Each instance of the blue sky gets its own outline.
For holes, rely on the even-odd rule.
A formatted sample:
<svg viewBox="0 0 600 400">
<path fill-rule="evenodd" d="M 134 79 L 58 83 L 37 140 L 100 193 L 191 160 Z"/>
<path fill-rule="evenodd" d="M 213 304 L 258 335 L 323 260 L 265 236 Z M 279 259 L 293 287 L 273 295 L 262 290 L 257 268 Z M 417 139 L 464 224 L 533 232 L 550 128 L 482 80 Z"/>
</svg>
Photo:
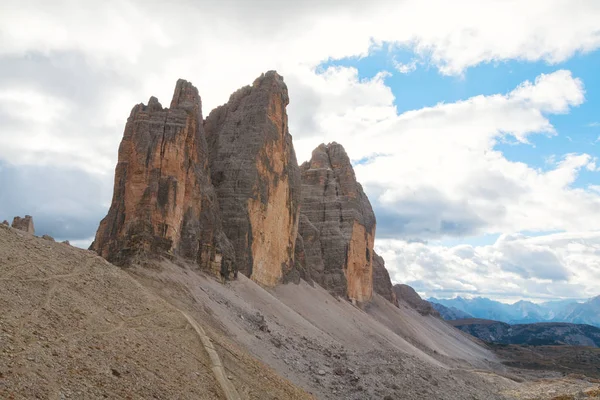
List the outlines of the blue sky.
<svg viewBox="0 0 600 400">
<path fill-rule="evenodd" d="M 563 62 L 552 64 L 544 61 L 530 62 L 514 60 L 484 63 L 468 69 L 459 75 L 445 75 L 433 66 L 429 65 L 410 49 L 402 49 L 389 45 L 373 47 L 368 55 L 325 61 L 317 69 L 325 70 L 330 67 L 349 67 L 358 69 L 358 79 L 371 79 L 383 70 L 390 71 L 390 75 L 384 79 L 394 95 L 394 104 L 398 113 L 433 106 L 439 103 L 450 103 L 476 96 L 508 93 L 524 81 L 532 81 L 541 74 L 549 74 L 561 69 L 569 70 L 585 84 L 586 101 L 566 114 L 553 115 L 548 118 L 556 130 L 557 135 L 539 135 L 531 137 L 528 143 L 520 143 L 512 138 L 499 141 L 495 148 L 511 161 L 523 163 L 546 172 L 566 153 L 587 153 L 594 157 L 600 156 L 600 76 L 600 51 L 577 55 Z M 444 246 L 467 244 L 475 246 L 490 245 L 496 242 L 501 233 L 444 238 L 436 242 Z M 573 183 L 573 188 L 585 188 L 589 185 L 600 184 L 597 172 L 582 169 Z M 419 59 L 414 70 L 401 74 L 396 67 L 397 63 L 408 64 Z M 523 231 L 527 236 L 537 236 L 556 233 L 560 231 Z M 355 165 L 366 160 L 354 160 Z"/>
<path fill-rule="evenodd" d="M 555 0 L 407 1 L 314 0 L 249 2 L 245 0 L 146 3 L 141 1 L 81 3 L 33 0 L 16 3 L 0 16 L 0 42 L 0 188 L 0 219 L 32 213 L 41 234 L 46 233 L 86 248 L 110 204 L 118 148 L 131 107 L 154 96 L 167 105 L 178 77 L 191 81 L 201 92 L 204 115 L 263 72 L 274 69 L 283 75 L 290 93 L 289 125 L 298 159 L 304 162 L 321 142 L 340 142 L 355 162 L 355 171 L 377 213 L 376 250 L 383 256 L 393 281 L 412 284 L 422 295 L 440 297 L 479 295 L 512 300 L 592 297 L 600 286 L 600 202 L 599 155 L 600 117 L 600 8 L 597 0 Z"/>
<path fill-rule="evenodd" d="M 431 106 L 441 102 L 449 103 L 466 99 L 473 96 L 507 93 L 526 80 L 532 81 L 542 73 L 551 73 L 560 69 L 572 70 L 573 75 L 583 80 L 586 92 L 586 102 L 573 109 L 566 115 L 554 115 L 549 118 L 558 132 L 558 136 L 536 136 L 530 140 L 531 144 L 518 144 L 513 140 L 496 146 L 509 160 L 523 162 L 541 169 L 547 169 L 549 157 L 569 153 L 579 153 L 586 152 L 594 156 L 600 156 L 600 142 L 595 143 L 600 137 L 600 51 L 584 54 L 579 54 L 563 62 L 552 64 L 544 61 L 530 62 L 513 60 L 498 62 L 484 63 L 468 69 L 458 76 L 443 75 L 435 66 L 420 65 L 413 71 L 406 73 L 399 73 L 394 66 L 395 61 L 408 64 L 417 57 L 413 51 L 397 49 L 392 46 L 383 46 L 365 57 L 352 57 L 324 62 L 318 67 L 324 69 L 333 66 L 356 67 L 359 79 L 370 79 L 382 70 L 390 71 L 391 75 L 386 78 L 386 83 L 391 89 L 395 97 L 394 103 L 399 113 Z M 594 173 L 584 171 L 575 182 L 574 186 L 584 186 L 598 181 Z"/>
</svg>

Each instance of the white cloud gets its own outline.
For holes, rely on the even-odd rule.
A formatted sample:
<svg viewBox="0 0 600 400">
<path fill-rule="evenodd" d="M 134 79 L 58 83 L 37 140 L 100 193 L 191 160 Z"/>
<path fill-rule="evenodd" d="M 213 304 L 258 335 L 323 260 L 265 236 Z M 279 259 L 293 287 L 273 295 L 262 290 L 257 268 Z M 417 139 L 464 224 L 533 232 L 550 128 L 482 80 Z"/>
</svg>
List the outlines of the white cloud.
<svg viewBox="0 0 600 400">
<path fill-rule="evenodd" d="M 463 245 L 452 247 L 418 243 L 409 243 L 397 240 L 378 240 L 376 249 L 386 260 L 386 264 L 393 281 L 411 284 L 427 297 L 446 297 L 478 295 L 505 300 L 524 298 L 541 299 L 566 298 L 584 298 L 599 295 L 597 283 L 600 279 L 600 232 L 588 232 L 559 233 L 533 237 L 518 235 L 502 235 L 494 244 L 486 246 L 475 246 Z"/>
<path fill-rule="evenodd" d="M 572 79 L 570 71 L 561 70 L 551 74 L 542 74 L 535 79 L 535 83 L 525 82 L 511 92 L 510 97 L 518 102 L 522 102 L 543 112 L 552 113 L 564 113 L 568 111 L 571 106 L 576 106 L 582 104 L 584 100 L 584 91 L 582 82 L 578 79 Z"/>
<path fill-rule="evenodd" d="M 313 84 L 315 98 L 327 98 L 326 104 L 311 111 L 312 124 L 298 124 L 311 127 L 311 135 L 300 130 L 300 138 L 295 141 L 299 159 L 304 161 L 319 142 L 337 141 L 343 143 L 352 159 L 368 158 L 369 162 L 356 166 L 356 173 L 376 207 L 379 219 L 378 235 L 408 238 L 436 238 L 446 236 L 463 236 L 510 231 L 544 231 L 594 229 L 600 225 L 600 198 L 595 191 L 572 187 L 581 169 L 596 170 L 596 160 L 588 154 L 559 155 L 546 170 L 537 169 L 520 162 L 509 161 L 494 147 L 511 136 L 520 145 L 527 145 L 530 135 L 557 135 L 548 118 L 549 114 L 564 113 L 585 101 L 583 83 L 565 70 L 538 76 L 534 83 L 524 82 L 509 93 L 474 97 L 462 101 L 410 111 L 397 115 L 393 102 L 393 97 L 382 76 L 360 82 L 354 69 L 331 68 Z"/>
<path fill-rule="evenodd" d="M 365 126 L 393 111 L 388 102 L 392 92 L 377 80 L 358 83 L 343 69 L 326 78 L 315 74 L 314 67 L 324 60 L 353 56 L 364 56 L 385 42 L 423 55 L 401 69 L 407 70 L 421 63 L 435 63 L 443 73 L 459 74 L 469 67 L 484 62 L 514 59 L 560 61 L 579 51 L 590 51 L 600 46 L 600 33 L 597 28 L 600 8 L 594 0 L 579 2 L 576 6 L 565 0 L 507 1 L 503 2 L 464 0 L 450 4 L 444 0 L 392 2 L 377 0 L 366 3 L 356 0 L 346 0 L 342 5 L 338 0 L 281 2 L 272 0 L 251 3 L 244 0 L 163 2 L 159 1 L 109 1 L 94 3 L 66 0 L 49 2 L 25 0 L 5 5 L 0 19 L 0 57 L 20 60 L 22 69 L 9 72 L 35 84 L 37 96 L 70 104 L 71 115 L 80 117 L 76 124 L 56 124 L 38 129 L 26 128 L 28 118 L 14 132 L 0 134 L 10 145 L 3 148 L 25 156 L 11 162 L 49 164 L 63 162 L 66 152 L 53 148 L 50 138 L 71 143 L 70 150 L 94 164 L 82 166 L 95 171 L 111 172 L 123 123 L 131 106 L 154 95 L 167 104 L 177 78 L 184 77 L 198 86 L 203 98 L 205 112 L 226 101 L 230 93 L 269 69 L 278 69 L 289 83 L 292 99 L 290 111 L 298 114 L 292 122 L 296 138 L 319 135 L 318 131 L 357 122 Z M 309 110 L 319 109 L 319 114 L 327 114 L 336 90 L 359 96 L 361 91 L 380 92 L 384 97 L 368 96 L 359 111 L 364 120 L 347 122 L 354 116 L 343 110 L 322 124 L 311 119 Z M 541 93 L 543 84 L 555 91 L 559 87 L 551 82 L 536 82 L 536 94 L 547 100 L 554 94 L 564 103 L 537 104 L 537 110 L 560 113 L 578 91 L 576 87 L 561 87 L 569 93 Z M 32 139 L 51 148 L 42 155 L 28 145 Z M 519 94 L 532 103 L 540 100 L 530 97 L 527 85 L 514 93 L 515 102 Z M 49 92 L 59 81 L 70 90 L 57 93 Z M 6 82 L 0 81 L 0 90 L 6 90 L 14 76 L 5 73 Z M 86 92 L 87 97 L 77 97 L 91 81 L 97 88 Z M 27 118 L 49 111 L 39 104 Z M 57 77 L 45 74 L 50 69 L 67 72 Z M 77 62 L 63 59 L 66 55 L 77 55 Z M 329 88 L 320 88 L 317 84 L 325 80 Z M 43 62 L 45 71 L 34 67 Z M 343 89 L 335 84 L 351 85 Z M 521 117 L 514 111 L 511 118 Z"/>
<path fill-rule="evenodd" d="M 390 2 L 385 0 L 375 0 L 366 4 L 358 0 L 334 1 L 301 0 L 293 2 L 231 0 L 221 2 L 205 1 L 168 3 L 156 1 L 109 1 L 98 3 L 64 1 L 23 1 L 5 6 L 0 21 L 2 35 L 11 39 L 4 42 L 0 54 L 81 50 L 94 59 L 118 63 L 139 63 L 148 59 L 146 52 L 160 49 L 173 62 L 183 56 L 179 51 L 186 49 L 188 66 L 192 57 L 205 64 L 207 60 L 226 59 L 232 57 L 226 53 L 235 48 L 243 55 L 252 54 L 257 58 L 263 57 L 295 60 L 302 63 L 314 63 L 324 59 L 366 54 L 372 43 L 390 42 L 400 46 L 412 48 L 440 67 L 444 73 L 459 74 L 466 68 L 484 62 L 515 59 L 559 62 L 579 51 L 584 52 L 600 47 L 600 32 L 597 25 L 600 9 L 596 0 L 585 0 L 575 3 L 567 0 L 495 1 L 462 0 L 449 3 L 443 0 Z M 257 62 L 246 57 L 249 69 Z M 22 29 L 25 22 L 30 29 Z"/>
<path fill-rule="evenodd" d="M 393 60 L 393 64 L 395 69 L 399 72 L 403 74 L 407 74 L 416 70 L 417 68 L 418 61 L 414 58 L 411 62 L 407 63 L 402 63 L 395 60 Z"/>
<path fill-rule="evenodd" d="M 0 17 L 0 159 L 18 165 L 68 166 L 109 175 L 113 172 L 123 127 L 132 106 L 154 95 L 167 105 L 177 78 L 190 79 L 201 91 L 205 112 L 226 101 L 230 93 L 270 68 L 283 74 L 290 90 L 290 126 L 300 162 L 322 141 L 336 140 L 344 144 L 353 159 L 370 158 L 356 169 L 378 211 L 380 237 L 431 238 L 500 232 L 596 229 L 600 224 L 600 194 L 593 188 L 573 188 L 580 170 L 598 165 L 588 154 L 559 155 L 546 171 L 508 160 L 494 146 L 508 139 L 525 146 L 532 134 L 557 135 L 547 116 L 567 112 L 584 101 L 583 83 L 566 70 L 540 76 L 533 82 L 525 82 L 510 92 L 472 98 L 397 114 L 391 89 L 386 84 L 387 71 L 362 81 L 354 68 L 332 68 L 319 72 L 316 67 L 325 60 L 347 57 L 364 57 L 384 43 L 417 53 L 409 65 L 398 65 L 400 72 L 431 63 L 445 74 L 459 75 L 479 63 L 518 60 L 556 62 L 600 47 L 600 4 L 595 0 L 474 1 L 370 1 L 306 0 L 293 2 L 232 0 L 228 1 L 110 1 L 92 3 L 65 0 L 48 2 L 23 0 L 4 5 Z M 408 278 L 468 291 L 494 289 L 483 284 L 479 275 L 491 270 L 499 285 L 515 291 L 521 285 L 533 293 L 544 293 L 544 278 L 564 279 L 552 287 L 556 296 L 584 283 L 559 254 L 554 258 L 541 243 L 537 249 L 528 241 L 526 252 L 500 245 L 481 262 L 468 247 L 454 249 L 452 255 L 413 242 L 405 253 L 388 256 L 404 257 Z M 429 269 L 457 259 L 465 260 L 466 272 L 436 280 Z M 540 264 L 519 265 L 528 255 L 536 254 L 555 267 L 547 274 Z M 413 261 L 410 248 L 420 249 Z"/>
<path fill-rule="evenodd" d="M 56 121 L 68 108 L 64 100 L 51 97 L 27 88 L 20 88 L 19 90 L 15 89 L 5 89 L 0 91 L 0 108 L 4 109 L 8 115 L 14 118 L 27 119 L 33 123 L 47 124 Z"/>
</svg>

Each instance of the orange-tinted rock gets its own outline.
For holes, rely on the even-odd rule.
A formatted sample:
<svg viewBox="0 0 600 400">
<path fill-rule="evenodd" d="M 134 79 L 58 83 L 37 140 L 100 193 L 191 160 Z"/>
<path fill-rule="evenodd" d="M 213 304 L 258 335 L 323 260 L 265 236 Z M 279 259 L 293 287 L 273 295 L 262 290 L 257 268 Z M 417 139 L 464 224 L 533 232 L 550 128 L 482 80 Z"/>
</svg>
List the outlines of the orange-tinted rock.
<svg viewBox="0 0 600 400">
<path fill-rule="evenodd" d="M 120 265 L 125 265 L 138 255 L 180 256 L 192 260 L 205 270 L 228 277 L 233 274 L 234 256 L 232 247 L 222 229 L 216 197 L 208 168 L 208 149 L 204 132 L 200 97 L 196 88 L 186 81 L 178 80 L 170 108 L 163 108 L 156 98 L 151 97 L 147 105 L 141 104 L 134 106 L 128 119 L 119 151 L 113 198 L 108 215 L 102 220 L 91 248 L 108 260 Z"/>
<path fill-rule="evenodd" d="M 349 158 L 342 146 L 334 142 L 327 145 L 322 144 L 313 151 L 311 160 L 301 165 L 302 183 L 301 215 L 299 232 L 303 238 L 306 262 L 312 279 L 336 295 L 345 296 L 354 301 L 365 302 L 371 299 L 373 291 L 373 249 L 376 221 L 370 203 L 361 186 L 357 181 Z"/>
<path fill-rule="evenodd" d="M 300 176 L 291 136 L 288 130 L 286 107 L 289 101 L 287 89 L 282 77 L 271 70 L 254 81 L 253 86 L 246 86 L 232 94 L 228 103 L 212 111 L 204 123 L 210 152 L 210 171 L 217 194 L 225 233 L 234 246 L 237 266 L 240 271 L 260 284 L 272 286 L 283 280 L 286 275 L 295 272 L 294 257 L 298 226 L 298 211 L 300 196 Z"/>
<path fill-rule="evenodd" d="M 35 235 L 35 231 L 32 216 L 28 215 L 27 215 L 23 218 L 18 216 L 14 217 L 11 227 L 19 230 L 27 232 Z"/>
<path fill-rule="evenodd" d="M 373 264 L 373 290 L 380 295 L 398 307 L 398 302 L 396 296 L 389 274 L 386 268 L 384 259 L 375 252 L 374 251 Z"/>
</svg>

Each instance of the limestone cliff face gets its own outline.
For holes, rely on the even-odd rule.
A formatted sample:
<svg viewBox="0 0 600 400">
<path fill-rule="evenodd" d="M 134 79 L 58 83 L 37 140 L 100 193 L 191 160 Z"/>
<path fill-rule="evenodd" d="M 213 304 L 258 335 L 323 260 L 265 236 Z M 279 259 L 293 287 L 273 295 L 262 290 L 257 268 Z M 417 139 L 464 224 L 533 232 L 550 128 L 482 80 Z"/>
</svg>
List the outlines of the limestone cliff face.
<svg viewBox="0 0 600 400">
<path fill-rule="evenodd" d="M 216 189 L 225 232 L 235 248 L 237 269 L 259 283 L 268 286 L 275 285 L 295 270 L 294 257 L 297 238 L 300 195 L 300 174 L 288 127 L 286 108 L 289 101 L 287 89 L 282 77 L 271 71 L 258 78 L 252 85 L 240 89 L 231 96 L 228 103 L 212 111 L 204 123 L 210 152 L 210 168 L 212 181 Z"/>
<path fill-rule="evenodd" d="M 109 261 L 123 265 L 139 254 L 177 255 L 194 261 L 203 269 L 228 277 L 233 274 L 234 262 L 233 249 L 222 229 L 217 200 L 210 178 L 208 167 L 208 149 L 204 132 L 200 97 L 196 88 L 186 81 L 179 79 L 169 108 L 163 108 L 156 98 L 151 97 L 147 105 L 141 104 L 134 106 L 128 119 L 119 151 L 113 198 L 108 215 L 102 220 L 91 248 Z"/>
<path fill-rule="evenodd" d="M 310 267 L 310 276 L 318 283 L 337 295 L 346 296 L 353 301 L 364 302 L 371 300 L 373 289 L 373 249 L 376 220 L 369 201 L 361 186 L 357 181 L 349 158 L 342 146 L 334 142 L 327 145 L 322 144 L 313 151 L 311 160 L 301 165 L 302 187 L 301 215 L 299 231 L 304 243 L 306 265 Z"/>
<path fill-rule="evenodd" d="M 373 254 L 373 290 L 380 295 L 398 307 L 398 302 L 396 296 L 389 274 L 386 268 L 384 259 L 375 252 Z"/>
</svg>

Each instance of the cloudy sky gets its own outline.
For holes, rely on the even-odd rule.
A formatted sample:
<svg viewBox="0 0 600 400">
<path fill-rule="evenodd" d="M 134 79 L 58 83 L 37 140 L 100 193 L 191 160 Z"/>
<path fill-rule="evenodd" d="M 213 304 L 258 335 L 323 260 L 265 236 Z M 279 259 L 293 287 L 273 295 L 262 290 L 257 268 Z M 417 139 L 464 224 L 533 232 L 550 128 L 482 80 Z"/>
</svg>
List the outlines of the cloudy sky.
<svg viewBox="0 0 600 400">
<path fill-rule="evenodd" d="M 287 111 L 299 161 L 306 160 L 317 144 L 336 140 L 345 146 L 376 211 L 378 220 L 376 248 L 385 258 L 393 280 L 410 284 L 425 296 L 446 297 L 480 295 L 502 300 L 584 298 L 600 294 L 600 4 L 597 0 L 436 0 L 372 1 L 338 0 L 108 1 L 0 1 L 0 219 L 26 214 L 34 215 L 37 232 L 87 246 L 109 205 L 118 146 L 130 108 L 154 95 L 168 103 L 177 77 L 189 79 L 201 90 L 205 114 L 228 99 L 229 94 L 271 68 L 280 71 L 289 86 L 291 102 Z"/>
</svg>

